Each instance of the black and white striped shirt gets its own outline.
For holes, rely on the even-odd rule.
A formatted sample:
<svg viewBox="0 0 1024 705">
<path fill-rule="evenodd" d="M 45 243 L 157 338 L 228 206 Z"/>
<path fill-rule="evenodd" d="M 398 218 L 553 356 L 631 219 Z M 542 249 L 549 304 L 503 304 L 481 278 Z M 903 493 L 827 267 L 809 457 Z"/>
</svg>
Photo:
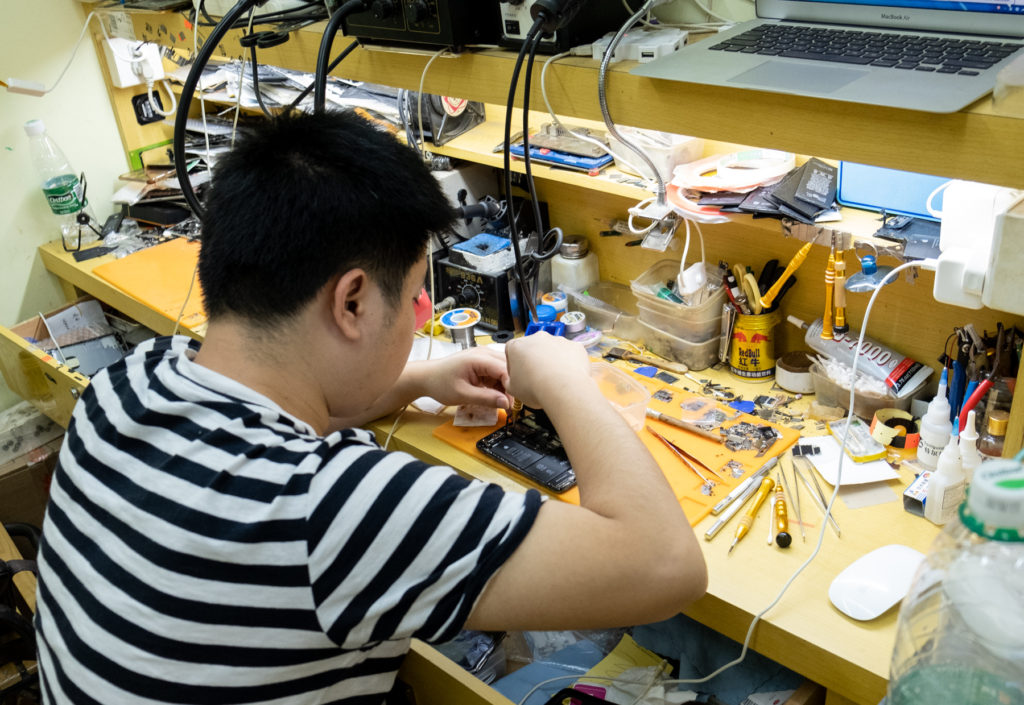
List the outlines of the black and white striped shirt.
<svg viewBox="0 0 1024 705">
<path fill-rule="evenodd" d="M 193 362 L 195 344 L 181 337 L 155 339 L 94 377 L 76 407 L 54 475 L 41 546 L 36 629 L 45 702 L 108 705 L 119 703 L 311 703 L 380 704 L 413 637 L 442 642 L 458 633 L 486 583 L 528 532 L 541 502 L 538 493 L 508 494 L 498 487 L 462 478 L 449 468 L 431 467 L 404 453 L 382 451 L 368 431 L 351 429 L 323 437 L 261 394 Z"/>
</svg>

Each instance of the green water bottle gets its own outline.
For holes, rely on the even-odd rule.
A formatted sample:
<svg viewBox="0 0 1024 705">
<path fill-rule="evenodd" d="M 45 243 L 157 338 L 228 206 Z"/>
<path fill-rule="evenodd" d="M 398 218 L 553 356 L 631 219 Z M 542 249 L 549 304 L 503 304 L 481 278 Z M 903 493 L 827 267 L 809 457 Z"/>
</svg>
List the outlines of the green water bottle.
<svg viewBox="0 0 1024 705">
<path fill-rule="evenodd" d="M 98 240 L 97 234 L 87 225 L 96 223 L 78 174 L 60 148 L 46 131 L 45 124 L 40 120 L 31 120 L 25 123 L 24 129 L 30 140 L 30 153 L 39 175 L 43 193 L 52 212 L 57 219 L 60 233 L 66 249 L 77 250 L 80 246 Z M 82 213 L 89 219 L 83 223 Z"/>
</svg>

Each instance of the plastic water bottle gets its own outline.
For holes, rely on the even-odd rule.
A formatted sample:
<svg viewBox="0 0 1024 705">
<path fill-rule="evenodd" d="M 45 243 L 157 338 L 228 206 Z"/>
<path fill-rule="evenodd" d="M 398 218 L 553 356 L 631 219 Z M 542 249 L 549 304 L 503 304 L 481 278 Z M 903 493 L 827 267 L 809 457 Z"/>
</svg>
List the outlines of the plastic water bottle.
<svg viewBox="0 0 1024 705">
<path fill-rule="evenodd" d="M 60 148 L 46 132 L 45 124 L 40 120 L 31 120 L 25 123 L 24 130 L 29 137 L 31 156 L 40 177 L 42 189 L 52 212 L 58 218 L 60 232 L 66 249 L 75 250 L 81 246 L 99 239 L 87 223 L 95 221 L 78 175 Z M 84 213 L 89 220 L 84 223 L 80 222 L 79 216 Z"/>
<path fill-rule="evenodd" d="M 946 525 L 919 568 L 912 587 L 900 608 L 895 646 L 891 663 L 887 705 L 1024 705 L 1024 509 L 1024 466 L 1013 459 L 985 462 L 976 469 L 971 487 L 956 519 Z"/>
</svg>

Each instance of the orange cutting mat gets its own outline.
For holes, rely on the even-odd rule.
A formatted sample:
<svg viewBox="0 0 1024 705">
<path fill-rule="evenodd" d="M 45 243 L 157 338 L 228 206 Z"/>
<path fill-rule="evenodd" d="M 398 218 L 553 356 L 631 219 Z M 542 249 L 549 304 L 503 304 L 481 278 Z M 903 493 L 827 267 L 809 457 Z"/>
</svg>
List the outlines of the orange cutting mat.
<svg viewBox="0 0 1024 705">
<path fill-rule="evenodd" d="M 193 330 L 205 323 L 207 318 L 202 302 L 203 297 L 198 278 L 193 284 L 192 279 L 196 268 L 200 246 L 198 242 L 190 242 L 182 237 L 171 240 L 133 253 L 125 257 L 94 267 L 93 272 L 99 277 L 118 287 L 150 308 L 164 315 L 172 321 L 177 320 L 191 283 L 192 290 L 181 318 L 181 325 Z"/>
<path fill-rule="evenodd" d="M 702 480 L 659 440 L 645 429 L 637 433 L 658 463 L 692 525 L 696 524 L 710 513 L 711 508 L 733 488 L 771 458 L 779 455 L 799 440 L 800 432 L 745 414 L 740 414 L 721 423 L 724 428 L 744 421 L 758 426 L 773 426 L 781 435 L 763 456 L 756 457 L 757 450 L 731 451 L 724 445 L 685 430 L 648 418 L 645 423 L 720 475 L 721 479 L 697 467 L 716 482 L 710 495 L 704 493 Z M 522 483 L 539 489 L 563 501 L 579 504 L 579 492 L 576 486 L 561 494 L 554 494 L 508 467 L 497 462 L 477 450 L 475 442 L 494 431 L 498 427 L 456 427 L 449 421 L 433 430 L 434 435 Z M 648 406 L 675 418 L 694 421 L 713 409 L 719 409 L 730 418 L 738 412 L 722 404 L 634 375 L 653 392 L 663 389 L 671 393 L 671 402 L 652 398 Z M 741 465 L 737 477 L 726 464 L 732 459 Z M 505 423 L 503 415 L 498 423 Z"/>
</svg>

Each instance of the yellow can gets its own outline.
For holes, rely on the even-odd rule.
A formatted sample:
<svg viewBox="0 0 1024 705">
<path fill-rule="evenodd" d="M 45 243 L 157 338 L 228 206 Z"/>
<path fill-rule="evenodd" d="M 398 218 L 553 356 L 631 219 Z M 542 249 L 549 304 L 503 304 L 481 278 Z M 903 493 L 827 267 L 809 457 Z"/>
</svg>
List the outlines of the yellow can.
<svg viewBox="0 0 1024 705">
<path fill-rule="evenodd" d="M 766 314 L 750 315 L 738 314 L 733 328 L 729 359 L 730 371 L 738 376 L 746 378 L 767 378 L 775 375 L 775 346 L 774 331 L 781 319 L 780 311 L 774 311 Z"/>
</svg>

